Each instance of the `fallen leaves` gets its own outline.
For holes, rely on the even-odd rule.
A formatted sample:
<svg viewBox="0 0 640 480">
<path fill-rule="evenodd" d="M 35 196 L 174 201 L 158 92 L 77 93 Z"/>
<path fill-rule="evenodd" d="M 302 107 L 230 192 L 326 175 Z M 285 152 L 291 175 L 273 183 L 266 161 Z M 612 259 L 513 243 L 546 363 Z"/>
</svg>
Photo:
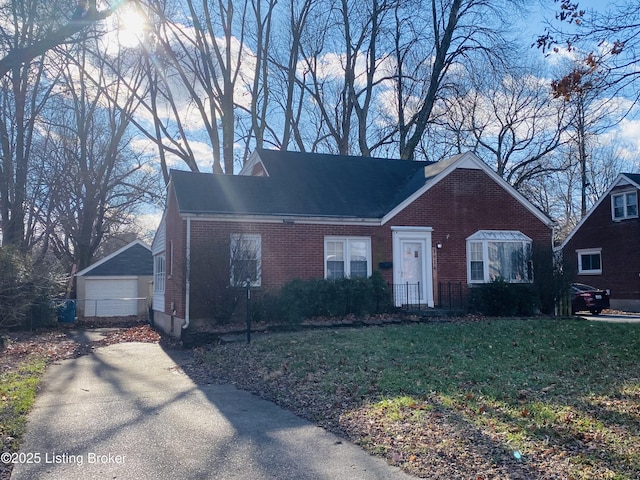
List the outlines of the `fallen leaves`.
<svg viewBox="0 0 640 480">
<path fill-rule="evenodd" d="M 147 324 L 143 324 L 130 327 L 123 327 L 114 329 L 105 335 L 103 339 L 97 341 L 87 342 L 73 340 L 72 330 L 41 330 L 34 332 L 16 332 L 6 336 L 5 347 L 0 353 L 0 374 L 15 370 L 23 360 L 32 355 L 43 357 L 51 361 L 58 361 L 75 357 L 89 353 L 92 349 L 102 346 L 126 342 L 134 342 L 157 343 L 161 340 L 160 334 Z"/>
<path fill-rule="evenodd" d="M 77 357 L 81 355 L 91 353 L 95 348 L 125 342 L 134 342 L 157 343 L 164 339 L 149 324 L 141 324 L 130 326 L 125 325 L 111 329 L 98 341 L 80 341 L 81 335 L 74 335 L 84 330 L 74 325 L 74 329 L 59 329 L 41 330 L 33 332 L 14 332 L 2 335 L 0 343 L 0 374 L 14 375 L 21 372 L 32 358 L 46 359 L 47 362 L 54 362 Z M 16 448 L 16 438 L 8 433 L 9 429 L 4 421 L 16 420 L 7 418 L 5 411 L 4 418 L 0 415 L 0 446 L 3 452 L 12 451 Z M 4 480 L 9 478 L 11 474 L 11 463 L 0 464 L 0 479 Z M 8 405 L 14 398 L 11 394 L 1 393 L 0 398 L 2 405 Z"/>
</svg>

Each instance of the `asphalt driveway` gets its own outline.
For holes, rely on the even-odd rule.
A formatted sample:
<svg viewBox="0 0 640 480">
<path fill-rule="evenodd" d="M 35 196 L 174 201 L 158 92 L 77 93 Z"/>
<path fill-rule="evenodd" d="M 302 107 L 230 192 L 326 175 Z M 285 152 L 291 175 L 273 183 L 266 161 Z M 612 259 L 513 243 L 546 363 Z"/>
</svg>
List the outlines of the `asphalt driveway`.
<svg viewBox="0 0 640 480">
<path fill-rule="evenodd" d="M 622 314 L 606 313 L 607 312 L 597 315 L 579 314 L 579 316 L 588 320 L 592 321 L 596 321 L 614 323 L 640 323 L 640 314 L 636 313 L 626 313 Z"/>
<path fill-rule="evenodd" d="M 182 351 L 171 352 L 171 357 L 157 344 L 123 343 L 97 349 L 91 354 L 51 366 L 43 378 L 43 388 L 28 419 L 27 429 L 19 459 L 13 470 L 12 480 L 33 479 L 235 479 L 406 479 L 412 478 L 378 458 L 369 455 L 358 447 L 266 401 L 230 385 L 196 385 L 179 369 L 179 364 L 190 361 L 190 353 Z"/>
</svg>

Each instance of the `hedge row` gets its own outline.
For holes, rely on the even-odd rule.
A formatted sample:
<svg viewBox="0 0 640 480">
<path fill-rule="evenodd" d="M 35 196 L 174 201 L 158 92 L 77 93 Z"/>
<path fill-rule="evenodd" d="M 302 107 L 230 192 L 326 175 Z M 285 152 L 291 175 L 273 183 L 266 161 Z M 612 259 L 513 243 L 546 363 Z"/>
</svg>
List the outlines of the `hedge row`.
<svg viewBox="0 0 640 480">
<path fill-rule="evenodd" d="M 391 311 L 391 298 L 388 287 L 379 273 L 375 272 L 369 279 L 353 279 L 327 280 L 323 279 L 295 280 L 288 282 L 277 295 L 263 297 L 259 300 L 252 302 L 251 310 L 253 321 L 265 321 L 269 323 L 283 323 L 295 324 L 309 318 L 375 314 Z"/>
</svg>

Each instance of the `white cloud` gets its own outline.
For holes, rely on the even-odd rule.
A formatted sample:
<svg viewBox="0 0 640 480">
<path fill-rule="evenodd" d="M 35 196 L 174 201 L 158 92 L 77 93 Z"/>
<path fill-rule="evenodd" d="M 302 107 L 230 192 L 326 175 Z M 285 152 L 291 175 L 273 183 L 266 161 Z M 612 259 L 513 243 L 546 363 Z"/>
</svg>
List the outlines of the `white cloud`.
<svg viewBox="0 0 640 480">
<path fill-rule="evenodd" d="M 637 168 L 639 167 L 638 162 L 640 158 L 640 119 L 625 119 L 620 124 L 617 130 L 618 135 L 614 136 L 612 140 L 619 142 L 619 147 L 617 150 L 622 159 L 628 161 L 633 162 Z"/>
</svg>

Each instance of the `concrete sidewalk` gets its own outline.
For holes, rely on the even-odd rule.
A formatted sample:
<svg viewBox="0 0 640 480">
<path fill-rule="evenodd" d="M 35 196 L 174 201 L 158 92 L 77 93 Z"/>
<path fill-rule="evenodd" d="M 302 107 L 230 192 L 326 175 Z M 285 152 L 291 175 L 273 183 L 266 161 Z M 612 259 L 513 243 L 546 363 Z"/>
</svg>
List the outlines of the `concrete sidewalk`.
<svg viewBox="0 0 640 480">
<path fill-rule="evenodd" d="M 358 447 L 264 400 L 228 385 L 195 385 L 176 365 L 190 361 L 190 353 L 182 351 L 171 352 L 172 358 L 157 344 L 125 343 L 97 349 L 92 354 L 50 366 L 43 380 L 43 388 L 29 417 L 19 463 L 14 468 L 11 480 L 34 479 L 252 479 L 408 479 L 412 478 L 378 458 L 372 457 Z"/>
</svg>

